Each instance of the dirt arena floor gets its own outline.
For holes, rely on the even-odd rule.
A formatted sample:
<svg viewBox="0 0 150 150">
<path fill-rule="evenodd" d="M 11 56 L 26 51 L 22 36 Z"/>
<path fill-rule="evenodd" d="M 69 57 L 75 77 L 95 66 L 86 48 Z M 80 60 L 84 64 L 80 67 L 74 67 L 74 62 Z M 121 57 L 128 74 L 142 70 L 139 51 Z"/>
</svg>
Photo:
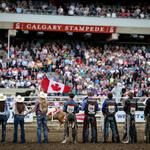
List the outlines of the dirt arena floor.
<svg viewBox="0 0 150 150">
<path fill-rule="evenodd" d="M 111 142 L 109 143 L 101 143 L 102 139 L 101 129 L 102 128 L 98 127 L 98 143 L 96 144 L 89 143 L 87 144 L 83 144 L 82 141 L 82 126 L 79 126 L 78 133 L 78 144 L 73 144 L 71 143 L 71 139 L 68 140 L 68 143 L 64 144 L 60 144 L 63 139 L 63 127 L 60 129 L 57 128 L 59 127 L 53 124 L 47 126 L 49 126 L 49 143 L 47 144 L 37 144 L 36 142 L 37 138 L 36 133 L 36 123 L 34 124 L 26 124 L 25 130 L 26 136 L 26 144 L 20 144 L 20 131 L 18 134 L 18 144 L 14 144 L 12 143 L 13 137 L 13 125 L 8 125 L 7 128 L 7 134 L 6 143 L 2 144 L 0 144 L 0 150 L 42 150 L 46 149 L 55 150 L 63 150 L 61 149 L 68 150 L 114 150 L 150 150 L 150 144 L 148 144 L 144 143 L 144 124 L 141 124 L 137 125 L 138 139 L 138 143 L 136 144 L 112 144 Z M 119 125 L 119 130 L 120 136 L 122 139 L 123 129 L 123 125 Z M 111 135 L 110 133 L 110 137 L 111 139 Z M 0 132 L 1 134 L 1 129 Z"/>
</svg>

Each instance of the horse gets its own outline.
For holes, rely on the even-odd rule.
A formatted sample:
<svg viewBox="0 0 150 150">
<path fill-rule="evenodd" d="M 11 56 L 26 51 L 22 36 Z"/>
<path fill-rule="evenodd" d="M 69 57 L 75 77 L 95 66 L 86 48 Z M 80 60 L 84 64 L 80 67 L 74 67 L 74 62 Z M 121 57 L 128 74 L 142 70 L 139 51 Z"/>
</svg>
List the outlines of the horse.
<svg viewBox="0 0 150 150">
<path fill-rule="evenodd" d="M 66 113 L 61 110 L 57 110 L 57 109 L 53 112 L 49 112 L 48 115 L 48 120 L 54 120 L 52 119 L 57 120 L 59 121 L 60 128 L 59 126 L 60 129 L 61 127 L 64 123 Z"/>
</svg>

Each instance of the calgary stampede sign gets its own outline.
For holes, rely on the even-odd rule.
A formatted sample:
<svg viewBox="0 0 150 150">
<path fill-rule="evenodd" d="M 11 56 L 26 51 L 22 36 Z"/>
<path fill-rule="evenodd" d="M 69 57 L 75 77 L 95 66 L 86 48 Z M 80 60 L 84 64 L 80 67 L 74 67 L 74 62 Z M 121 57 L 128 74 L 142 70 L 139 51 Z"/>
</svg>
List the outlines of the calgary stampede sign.
<svg viewBox="0 0 150 150">
<path fill-rule="evenodd" d="M 64 32 L 82 32 L 99 33 L 115 33 L 116 31 L 116 27 L 112 26 L 100 26 L 84 25 L 79 25 L 63 24 L 49 24 L 33 23 L 14 23 L 13 25 L 13 29 L 22 30 L 30 30 L 43 31 L 47 31 Z"/>
</svg>

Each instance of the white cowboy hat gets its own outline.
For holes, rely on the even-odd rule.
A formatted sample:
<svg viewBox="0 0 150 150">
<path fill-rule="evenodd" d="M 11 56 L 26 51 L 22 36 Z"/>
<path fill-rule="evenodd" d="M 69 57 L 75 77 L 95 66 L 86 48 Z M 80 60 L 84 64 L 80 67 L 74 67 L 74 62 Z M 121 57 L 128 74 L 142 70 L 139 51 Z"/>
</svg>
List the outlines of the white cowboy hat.
<svg viewBox="0 0 150 150">
<path fill-rule="evenodd" d="M 47 96 L 47 94 L 43 92 L 40 92 L 39 97 L 42 98 L 46 98 Z"/>
<path fill-rule="evenodd" d="M 8 98 L 6 96 L 1 93 L 0 94 L 0 101 L 4 101 Z"/>
<path fill-rule="evenodd" d="M 15 98 L 16 102 L 22 103 L 23 101 L 24 103 L 24 97 L 23 97 L 19 95 Z"/>
</svg>

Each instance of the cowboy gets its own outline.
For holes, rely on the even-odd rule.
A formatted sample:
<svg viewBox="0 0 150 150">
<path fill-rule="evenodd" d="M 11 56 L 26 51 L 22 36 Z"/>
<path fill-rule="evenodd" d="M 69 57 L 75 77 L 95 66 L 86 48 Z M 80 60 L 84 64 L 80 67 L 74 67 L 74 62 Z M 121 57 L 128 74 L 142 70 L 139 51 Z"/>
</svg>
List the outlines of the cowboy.
<svg viewBox="0 0 150 150">
<path fill-rule="evenodd" d="M 118 110 L 117 105 L 115 99 L 113 99 L 113 97 L 112 93 L 108 93 L 107 98 L 104 102 L 102 106 L 102 112 L 104 116 L 104 143 L 108 141 L 108 136 L 109 128 L 109 124 L 112 131 L 112 141 L 117 143 L 118 141 L 119 143 L 119 137 L 118 130 L 116 122 L 115 115 Z"/>
<path fill-rule="evenodd" d="M 64 103 L 63 111 L 66 113 L 66 117 L 64 125 L 64 141 L 63 139 L 62 143 L 66 143 L 67 141 L 67 137 L 69 137 L 69 126 L 71 122 L 72 134 L 73 143 L 75 143 L 77 142 L 77 126 L 76 115 L 74 114 L 79 113 L 79 105 L 73 100 L 74 96 L 74 94 L 72 93 L 69 94 L 69 99 L 68 101 Z"/>
<path fill-rule="evenodd" d="M 91 92 L 89 92 L 88 95 L 89 96 L 85 99 L 84 100 L 82 103 L 82 110 L 84 111 L 85 115 L 83 127 L 83 143 L 88 143 L 89 141 L 89 127 L 91 124 L 91 141 L 92 143 L 96 143 L 97 141 L 97 129 L 96 118 L 95 116 L 97 111 L 100 111 L 100 109 L 96 98 L 92 97 L 95 95 Z"/>
<path fill-rule="evenodd" d="M 24 122 L 24 118 L 26 114 L 28 111 L 27 107 L 24 103 L 24 97 L 21 97 L 19 94 L 15 99 L 16 102 L 14 103 L 12 111 L 14 116 L 14 135 L 13 142 L 16 143 L 17 143 L 18 131 L 18 124 L 20 124 L 21 132 L 21 143 L 25 143 L 26 142 L 25 139 L 25 135 Z"/>
<path fill-rule="evenodd" d="M 148 93 L 148 97 L 145 102 L 144 116 L 145 118 L 145 139 L 147 143 L 150 143 L 150 90 Z"/>
<path fill-rule="evenodd" d="M 38 143 L 41 143 L 41 136 L 42 128 L 43 126 L 44 136 L 44 143 L 48 143 L 48 131 L 47 122 L 47 118 L 48 104 L 46 98 L 47 98 L 47 94 L 43 92 L 41 92 L 40 91 L 39 98 L 36 103 L 34 109 L 35 113 L 36 111 L 37 123 L 37 139 Z"/>
<path fill-rule="evenodd" d="M 9 117 L 10 113 L 9 107 L 6 101 L 7 97 L 1 93 L 0 94 L 0 122 L 2 125 L 2 136 L 1 143 L 4 143 L 5 142 L 6 134 L 6 129 L 7 121 Z"/>
<path fill-rule="evenodd" d="M 128 96 L 128 98 L 125 102 L 123 109 L 124 110 L 126 115 L 125 126 L 125 132 L 123 138 L 123 143 L 136 143 L 137 141 L 137 133 L 135 123 L 135 113 L 137 109 L 137 100 L 136 100 L 133 98 L 134 94 L 134 92 L 133 91 L 129 91 Z"/>
</svg>

